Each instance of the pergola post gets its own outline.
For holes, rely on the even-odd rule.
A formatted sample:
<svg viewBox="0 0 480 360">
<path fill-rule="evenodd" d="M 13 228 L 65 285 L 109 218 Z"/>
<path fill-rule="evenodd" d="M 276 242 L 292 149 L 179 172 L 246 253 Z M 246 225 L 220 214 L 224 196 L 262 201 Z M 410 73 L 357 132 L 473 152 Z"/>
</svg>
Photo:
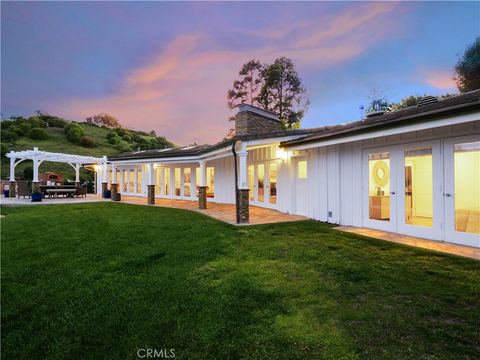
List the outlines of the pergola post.
<svg viewBox="0 0 480 360">
<path fill-rule="evenodd" d="M 247 178 L 247 155 L 246 144 L 242 142 L 240 151 L 237 152 L 238 158 L 238 165 L 234 163 L 234 166 L 238 166 L 238 179 L 236 199 L 237 223 L 249 223 L 249 190 Z"/>
<path fill-rule="evenodd" d="M 198 203 L 199 209 L 206 209 L 207 207 L 207 196 L 206 175 L 205 162 L 206 161 L 203 160 L 199 161 L 200 168 L 199 169 L 200 172 L 198 188 Z"/>
<path fill-rule="evenodd" d="M 146 163 L 147 181 L 147 202 L 150 206 L 155 204 L 155 177 L 154 168 L 152 163 L 148 163 L 147 165 Z"/>
<path fill-rule="evenodd" d="M 12 156 L 14 155 L 12 154 L 15 152 L 11 151 L 10 154 L 12 157 L 10 157 L 10 168 L 9 187 L 9 197 L 15 197 L 16 195 L 16 191 L 15 172 L 15 164 L 16 158 Z"/>
<path fill-rule="evenodd" d="M 112 173 L 111 192 L 111 197 L 112 201 L 120 201 L 120 195 L 118 191 L 117 172 L 116 166 L 113 162 L 112 165 Z"/>
<path fill-rule="evenodd" d="M 102 198 L 105 198 L 105 192 L 106 192 L 108 188 L 107 175 L 107 169 L 108 171 L 107 164 L 107 157 L 105 156 L 103 156 L 102 161 Z"/>
<path fill-rule="evenodd" d="M 75 166 L 75 184 L 77 188 L 80 187 L 80 163 L 76 163 Z"/>
<path fill-rule="evenodd" d="M 32 188 L 36 185 L 40 184 L 39 183 L 39 165 L 40 165 L 38 156 L 39 154 L 38 147 L 34 147 L 33 156 L 32 155 L 33 167 L 33 173 Z"/>
</svg>

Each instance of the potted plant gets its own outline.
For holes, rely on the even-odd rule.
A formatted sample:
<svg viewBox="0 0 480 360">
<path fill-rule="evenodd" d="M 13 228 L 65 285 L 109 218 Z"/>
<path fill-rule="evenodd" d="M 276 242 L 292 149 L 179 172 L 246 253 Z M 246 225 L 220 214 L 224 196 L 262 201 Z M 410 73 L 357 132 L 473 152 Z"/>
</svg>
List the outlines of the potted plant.
<svg viewBox="0 0 480 360">
<path fill-rule="evenodd" d="M 39 186 L 37 184 L 32 187 L 31 201 L 34 202 L 41 202 L 43 197 L 43 195 L 41 191 Z"/>
</svg>

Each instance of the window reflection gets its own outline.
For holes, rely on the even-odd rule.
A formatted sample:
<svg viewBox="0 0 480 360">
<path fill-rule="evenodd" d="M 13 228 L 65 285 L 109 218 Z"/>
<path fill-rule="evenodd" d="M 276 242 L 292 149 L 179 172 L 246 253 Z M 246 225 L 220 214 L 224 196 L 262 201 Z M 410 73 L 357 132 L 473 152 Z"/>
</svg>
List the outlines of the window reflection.
<svg viewBox="0 0 480 360">
<path fill-rule="evenodd" d="M 390 155 L 387 151 L 383 153 L 373 153 L 368 155 L 369 177 L 369 218 L 377 220 L 386 221 L 390 221 Z"/>
</svg>

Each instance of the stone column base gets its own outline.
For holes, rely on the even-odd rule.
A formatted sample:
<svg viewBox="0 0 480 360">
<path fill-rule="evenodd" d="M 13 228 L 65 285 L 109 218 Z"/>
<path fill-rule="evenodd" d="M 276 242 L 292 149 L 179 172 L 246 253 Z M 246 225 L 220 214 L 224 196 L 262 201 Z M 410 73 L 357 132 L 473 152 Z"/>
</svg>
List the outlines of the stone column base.
<svg viewBox="0 0 480 360">
<path fill-rule="evenodd" d="M 115 183 L 112 183 L 111 186 L 111 200 L 114 201 L 120 201 L 120 197 L 117 195 L 119 195 L 118 190 L 119 185 Z"/>
<path fill-rule="evenodd" d="M 154 205 L 155 203 L 155 185 L 147 185 L 147 201 L 149 205 Z"/>
<path fill-rule="evenodd" d="M 105 191 L 108 190 L 108 183 L 106 182 L 102 182 L 102 197 L 103 199 L 105 195 Z"/>
<path fill-rule="evenodd" d="M 236 199 L 236 213 L 237 223 L 241 224 L 242 223 L 248 223 L 249 221 L 249 189 L 239 189 L 237 190 Z"/>
<path fill-rule="evenodd" d="M 16 197 L 16 182 L 14 181 L 10 181 L 9 184 L 9 197 L 12 198 Z"/>
<path fill-rule="evenodd" d="M 207 186 L 198 186 L 198 203 L 199 209 L 207 209 Z"/>
</svg>

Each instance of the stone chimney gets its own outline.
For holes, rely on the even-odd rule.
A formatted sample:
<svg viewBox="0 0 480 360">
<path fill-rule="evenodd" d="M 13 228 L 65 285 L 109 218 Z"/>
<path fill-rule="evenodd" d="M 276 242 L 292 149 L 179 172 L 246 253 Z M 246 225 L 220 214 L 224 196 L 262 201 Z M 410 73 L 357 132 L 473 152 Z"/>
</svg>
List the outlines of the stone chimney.
<svg viewBox="0 0 480 360">
<path fill-rule="evenodd" d="M 263 134 L 277 132 L 283 130 L 283 127 L 277 116 L 273 113 L 248 104 L 241 104 L 235 118 L 235 131 L 237 136 L 242 135 Z"/>
</svg>

